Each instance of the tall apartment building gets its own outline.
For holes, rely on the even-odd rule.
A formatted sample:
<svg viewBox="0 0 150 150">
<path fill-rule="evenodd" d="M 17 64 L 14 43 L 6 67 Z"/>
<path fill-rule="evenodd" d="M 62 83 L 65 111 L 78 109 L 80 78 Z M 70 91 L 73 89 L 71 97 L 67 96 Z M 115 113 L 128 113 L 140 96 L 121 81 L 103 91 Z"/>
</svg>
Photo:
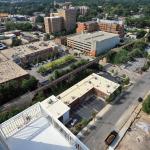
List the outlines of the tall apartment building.
<svg viewBox="0 0 150 150">
<path fill-rule="evenodd" d="M 4 22 L 8 19 L 9 15 L 10 14 L 6 13 L 0 12 L 0 21 L 3 22 Z"/>
<path fill-rule="evenodd" d="M 86 32 L 92 32 L 98 30 L 98 25 L 96 21 L 89 21 L 87 22 L 82 22 L 84 23 L 80 22 L 79 23 L 78 22 L 76 31 L 77 33 Z"/>
<path fill-rule="evenodd" d="M 84 16 L 85 15 L 86 15 L 89 10 L 89 7 L 87 6 L 79 6 L 78 8 L 79 14 Z"/>
<path fill-rule="evenodd" d="M 45 30 L 46 33 L 54 33 L 62 31 L 63 27 L 63 17 L 59 16 L 53 16 L 49 17 L 46 17 L 44 18 Z"/>
<path fill-rule="evenodd" d="M 76 28 L 76 21 L 77 9 L 73 7 L 69 7 L 71 8 L 59 9 L 58 11 L 58 15 L 62 17 L 63 17 L 64 23 L 64 29 L 68 32 L 69 32 Z"/>
<path fill-rule="evenodd" d="M 77 9 L 73 7 L 68 8 L 67 6 L 66 8 L 62 9 L 58 9 L 58 13 L 52 13 L 51 12 L 50 17 L 46 17 L 44 18 L 45 28 L 45 32 L 48 33 L 52 33 L 59 32 L 65 29 L 68 32 L 70 32 L 76 28 L 76 21 Z"/>
</svg>

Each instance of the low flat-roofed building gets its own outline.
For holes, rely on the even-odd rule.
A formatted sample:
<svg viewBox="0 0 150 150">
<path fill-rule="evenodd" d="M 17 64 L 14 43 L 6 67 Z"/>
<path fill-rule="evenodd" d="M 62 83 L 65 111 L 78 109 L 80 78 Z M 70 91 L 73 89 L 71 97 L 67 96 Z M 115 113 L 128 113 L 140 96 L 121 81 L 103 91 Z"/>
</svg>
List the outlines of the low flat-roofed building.
<svg viewBox="0 0 150 150">
<path fill-rule="evenodd" d="M 89 33 L 78 34 L 70 36 L 67 37 L 67 46 L 72 48 L 75 49 L 79 50 L 88 54 L 92 56 L 96 56 L 102 53 L 104 53 L 113 48 L 118 44 L 119 44 L 120 40 L 119 35 L 117 34 L 105 32 L 99 31 L 95 32 Z"/>
<path fill-rule="evenodd" d="M 28 76 L 28 73 L 19 66 L 12 61 L 10 60 L 6 60 L 8 61 L 4 61 L 0 62 L 0 84 L 7 82 L 11 80 L 16 80 L 24 78 Z"/>
<path fill-rule="evenodd" d="M 54 47 L 56 47 L 56 44 L 51 41 L 41 41 L 43 42 L 39 41 L 41 42 L 36 42 L 24 45 L 11 48 L 7 49 L 1 51 L 1 53 L 9 59 L 14 61 L 18 64 L 22 64 L 22 65 L 30 63 L 41 58 L 44 58 L 48 56 L 48 54 L 52 52 Z"/>
<path fill-rule="evenodd" d="M 64 124 L 68 122 L 69 120 L 69 114 L 70 108 L 60 100 L 53 95 L 51 96 L 45 100 L 41 102 L 41 105 L 45 108 L 56 118 L 63 122 Z"/>
<path fill-rule="evenodd" d="M 81 81 L 65 91 L 56 97 L 61 100 L 61 101 L 70 106 L 74 105 L 75 103 L 82 99 L 82 97 L 84 97 L 88 95 L 86 94 L 97 93 L 95 94 L 105 99 L 106 98 L 115 92 L 120 86 L 119 84 L 112 81 L 108 79 L 98 75 L 94 73 L 92 74 Z"/>
<path fill-rule="evenodd" d="M 23 111 L 17 115 L 8 120 L 1 124 L 0 125 L 0 142 L 5 150 L 89 150 L 79 139 L 58 120 L 50 114 L 50 112 L 45 109 L 40 103 L 36 103 L 36 104 Z"/>
</svg>

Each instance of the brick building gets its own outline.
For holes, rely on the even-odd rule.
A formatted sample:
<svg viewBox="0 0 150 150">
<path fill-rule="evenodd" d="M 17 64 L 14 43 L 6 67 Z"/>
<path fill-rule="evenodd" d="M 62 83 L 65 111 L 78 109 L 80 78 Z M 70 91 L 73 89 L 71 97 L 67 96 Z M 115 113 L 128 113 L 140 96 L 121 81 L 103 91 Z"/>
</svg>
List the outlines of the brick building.
<svg viewBox="0 0 150 150">
<path fill-rule="evenodd" d="M 82 22 L 84 23 L 79 22 L 77 25 L 76 33 L 77 31 L 77 33 L 86 32 L 92 32 L 98 30 L 98 23 L 95 21 L 89 21 L 87 22 Z"/>
<path fill-rule="evenodd" d="M 86 32 L 90 32 L 97 31 L 98 30 L 112 33 L 119 34 L 120 37 L 123 37 L 124 35 L 124 26 L 123 22 L 111 20 L 101 20 L 97 21 L 93 21 L 83 22 L 84 23 L 79 22 L 77 25 L 76 32 L 79 33 Z"/>
</svg>

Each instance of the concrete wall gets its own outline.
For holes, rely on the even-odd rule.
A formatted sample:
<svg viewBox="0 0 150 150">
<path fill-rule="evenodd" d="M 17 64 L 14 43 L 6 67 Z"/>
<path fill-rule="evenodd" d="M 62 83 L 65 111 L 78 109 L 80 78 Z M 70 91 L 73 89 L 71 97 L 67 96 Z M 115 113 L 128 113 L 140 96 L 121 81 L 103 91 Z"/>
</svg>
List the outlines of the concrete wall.
<svg viewBox="0 0 150 150">
<path fill-rule="evenodd" d="M 104 53 L 113 48 L 118 44 L 119 44 L 120 40 L 119 36 L 117 36 L 115 37 L 101 41 L 97 41 L 95 47 L 96 45 L 96 55 L 98 55 L 102 53 Z"/>
<path fill-rule="evenodd" d="M 70 115 L 69 111 L 67 111 L 63 116 L 63 122 L 64 124 L 68 122 L 69 121 Z"/>
</svg>

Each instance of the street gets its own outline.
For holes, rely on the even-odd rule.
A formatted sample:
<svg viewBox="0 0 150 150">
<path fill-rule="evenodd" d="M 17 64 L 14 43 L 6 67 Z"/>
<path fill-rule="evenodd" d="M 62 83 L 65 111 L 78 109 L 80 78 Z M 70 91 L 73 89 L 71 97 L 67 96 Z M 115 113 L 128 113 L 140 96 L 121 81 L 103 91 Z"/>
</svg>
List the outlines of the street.
<svg viewBox="0 0 150 150">
<path fill-rule="evenodd" d="M 88 134 L 81 139 L 91 150 L 104 150 L 106 147 L 104 141 L 105 139 L 108 135 L 115 127 L 116 122 L 120 119 L 122 115 L 132 104 L 137 103 L 138 103 L 137 99 L 139 98 L 137 97 L 144 97 L 144 96 L 150 89 L 150 71 L 142 75 L 140 79 L 136 82 L 132 88 L 128 89 L 124 95 L 122 96 L 121 96 L 120 100 L 116 102 L 106 114 L 104 114 L 103 118 L 100 120 L 96 121 L 95 126 L 95 128 L 88 133 L 90 134 Z"/>
</svg>

